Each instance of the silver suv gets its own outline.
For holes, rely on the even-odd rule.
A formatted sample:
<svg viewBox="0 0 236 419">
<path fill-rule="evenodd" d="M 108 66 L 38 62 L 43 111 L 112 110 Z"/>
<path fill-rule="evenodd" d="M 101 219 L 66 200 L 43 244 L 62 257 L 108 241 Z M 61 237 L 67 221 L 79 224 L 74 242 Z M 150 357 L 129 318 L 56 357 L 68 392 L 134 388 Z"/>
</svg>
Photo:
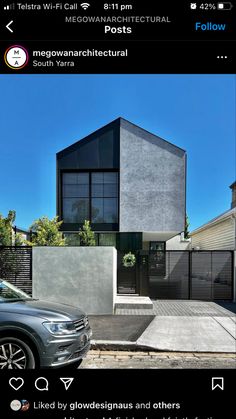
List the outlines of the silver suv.
<svg viewBox="0 0 236 419">
<path fill-rule="evenodd" d="M 38 300 L 32 298 L 8 282 L 0 279 L 0 369 L 33 369 L 37 367 L 59 367 L 72 365 L 76 367 L 80 364 L 90 348 L 90 343 L 91 331 L 88 319 L 84 312 L 77 308 L 67 305 Z"/>
</svg>

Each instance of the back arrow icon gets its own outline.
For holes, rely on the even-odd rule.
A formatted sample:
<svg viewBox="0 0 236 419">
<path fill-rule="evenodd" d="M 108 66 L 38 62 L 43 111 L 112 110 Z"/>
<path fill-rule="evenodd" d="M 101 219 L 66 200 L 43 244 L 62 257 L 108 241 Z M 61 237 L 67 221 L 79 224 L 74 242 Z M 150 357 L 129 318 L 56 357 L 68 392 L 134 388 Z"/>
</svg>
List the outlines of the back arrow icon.
<svg viewBox="0 0 236 419">
<path fill-rule="evenodd" d="M 7 29 L 12 33 L 13 33 L 13 31 L 10 27 L 13 22 L 13 20 L 9 22 L 6 26 Z"/>
</svg>

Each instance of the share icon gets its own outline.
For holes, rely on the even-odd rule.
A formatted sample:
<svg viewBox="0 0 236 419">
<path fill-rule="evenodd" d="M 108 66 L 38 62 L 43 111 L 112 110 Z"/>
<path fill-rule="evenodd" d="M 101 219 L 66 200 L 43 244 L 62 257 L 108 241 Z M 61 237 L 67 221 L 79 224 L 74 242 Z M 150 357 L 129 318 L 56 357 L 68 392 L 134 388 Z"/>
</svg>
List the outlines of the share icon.
<svg viewBox="0 0 236 419">
<path fill-rule="evenodd" d="M 68 390 L 74 379 L 75 378 L 67 377 L 63 377 L 65 378 L 60 378 L 60 379 L 63 383 L 65 387 L 65 390 Z"/>
</svg>

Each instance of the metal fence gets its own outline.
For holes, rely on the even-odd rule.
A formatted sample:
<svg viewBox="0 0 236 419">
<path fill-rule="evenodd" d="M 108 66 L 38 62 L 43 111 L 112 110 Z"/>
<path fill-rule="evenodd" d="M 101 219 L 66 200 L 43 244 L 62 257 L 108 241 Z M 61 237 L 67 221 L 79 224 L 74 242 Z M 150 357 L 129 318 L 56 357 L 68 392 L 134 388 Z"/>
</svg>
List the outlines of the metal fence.
<svg viewBox="0 0 236 419">
<path fill-rule="evenodd" d="M 118 293 L 130 293 L 130 288 L 132 293 L 137 293 L 141 295 L 147 295 L 155 299 L 186 299 L 209 300 L 231 300 L 233 297 L 233 252 L 231 251 L 173 251 L 140 251 L 136 253 L 136 266 L 130 273 L 118 264 Z"/>
<path fill-rule="evenodd" d="M 118 258 L 117 262 L 118 272 L 118 286 L 117 291 L 121 294 L 134 294 L 147 295 L 152 298 L 163 299 L 186 299 L 209 300 L 231 300 L 233 296 L 233 252 L 220 250 L 210 251 L 176 251 L 175 250 L 162 252 L 158 251 L 140 251 L 136 253 L 136 263 L 134 267 L 125 268 L 122 262 L 124 252 L 118 252 Z M 7 280 L 32 296 L 32 247 L 22 247 L 0 247 L 0 277 Z"/>
<path fill-rule="evenodd" d="M 163 253 L 163 257 L 160 262 L 155 257 L 155 253 L 153 250 L 149 256 L 149 292 L 151 297 L 163 299 L 189 299 L 189 282 L 190 272 L 189 257 L 190 253 L 185 251 L 177 252 L 167 251 Z"/>
<path fill-rule="evenodd" d="M 6 280 L 15 285 L 30 295 L 32 295 L 32 248 L 27 246 L 17 247 L 12 246 L 10 247 L 4 247 L 0 246 L 0 278 Z"/>
<path fill-rule="evenodd" d="M 201 251 L 197 252 L 191 252 L 191 281 L 190 296 L 192 299 L 209 300 L 229 300 L 233 298 L 233 252 L 229 251 Z"/>
</svg>

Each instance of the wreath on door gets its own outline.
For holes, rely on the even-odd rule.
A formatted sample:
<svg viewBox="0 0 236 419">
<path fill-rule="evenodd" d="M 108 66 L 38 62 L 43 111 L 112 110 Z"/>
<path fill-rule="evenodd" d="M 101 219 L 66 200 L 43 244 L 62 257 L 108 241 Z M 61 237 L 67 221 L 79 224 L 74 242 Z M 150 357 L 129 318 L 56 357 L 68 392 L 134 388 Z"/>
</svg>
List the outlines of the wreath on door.
<svg viewBox="0 0 236 419">
<path fill-rule="evenodd" d="M 122 262 L 124 267 L 132 267 L 134 266 L 136 262 L 136 258 L 135 255 L 130 252 L 128 253 L 123 256 Z"/>
</svg>

